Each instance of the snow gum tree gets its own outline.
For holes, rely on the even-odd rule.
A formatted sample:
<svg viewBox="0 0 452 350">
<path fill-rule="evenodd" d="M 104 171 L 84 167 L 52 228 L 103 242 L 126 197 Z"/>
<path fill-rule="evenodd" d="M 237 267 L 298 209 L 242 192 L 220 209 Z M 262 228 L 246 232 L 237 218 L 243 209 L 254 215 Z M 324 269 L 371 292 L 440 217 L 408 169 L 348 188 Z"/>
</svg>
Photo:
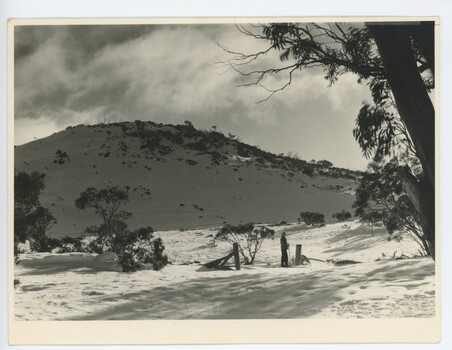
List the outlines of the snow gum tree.
<svg viewBox="0 0 452 350">
<path fill-rule="evenodd" d="M 373 162 L 369 164 L 368 169 L 361 178 L 356 193 L 356 198 L 353 204 L 356 215 L 361 216 L 363 220 L 369 222 L 373 225 L 381 220 L 391 236 L 396 231 L 403 230 L 410 234 L 419 245 L 421 255 L 431 255 L 430 246 L 426 236 L 423 233 L 421 219 L 418 212 L 411 201 L 399 175 L 399 161 L 394 157 L 391 161 L 385 162 L 382 160 Z"/>
<path fill-rule="evenodd" d="M 239 251 L 247 265 L 253 264 L 256 256 L 260 249 L 265 239 L 272 238 L 274 237 L 274 230 L 267 228 L 269 227 L 261 226 L 255 227 L 253 223 L 244 224 L 235 226 L 228 224 L 221 228 L 216 235 L 216 238 L 226 240 L 232 244 L 237 242 Z"/>
<path fill-rule="evenodd" d="M 243 80 L 242 86 L 260 86 L 268 91 L 267 99 L 290 85 L 296 72 L 306 69 L 323 69 L 325 79 L 334 84 L 342 74 L 351 73 L 357 75 L 357 83 L 368 85 L 373 99 L 364 103 L 358 115 L 353 133 L 366 157 L 378 157 L 406 153 L 418 159 L 422 169 L 422 173 L 415 173 L 409 164 L 400 164 L 398 173 L 410 201 L 419 215 L 422 232 L 431 254 L 435 259 L 435 110 L 429 94 L 435 87 L 434 21 L 421 22 L 345 23 L 275 23 L 267 25 L 238 26 L 238 30 L 244 34 L 267 43 L 266 47 L 260 51 L 249 53 L 234 52 L 223 46 L 221 47 L 233 57 L 224 63 L 240 74 Z M 272 52 L 279 52 L 282 65 L 266 66 L 264 57 Z M 287 79 L 278 88 L 270 88 L 265 85 L 277 75 L 285 74 Z"/>
<path fill-rule="evenodd" d="M 78 209 L 94 208 L 96 214 L 100 215 L 102 222 L 100 226 L 95 228 L 99 239 L 103 249 L 111 246 L 115 235 L 127 227 L 125 220 L 131 217 L 131 213 L 120 208 L 128 202 L 128 192 L 117 187 L 109 187 L 99 190 L 93 187 L 90 187 L 80 194 L 80 197 L 75 200 L 75 204 Z"/>
<path fill-rule="evenodd" d="M 102 219 L 102 223 L 98 226 L 92 226 L 87 229 L 87 234 L 93 234 L 97 237 L 91 244 L 91 249 L 98 253 L 102 253 L 106 251 L 111 251 L 117 255 L 124 272 L 135 271 L 143 265 L 149 265 L 155 270 L 159 270 L 165 266 L 168 262 L 167 256 L 163 254 L 165 248 L 160 238 L 154 239 L 153 234 L 153 229 L 150 227 L 145 227 L 134 231 L 130 231 L 125 220 L 131 217 L 131 213 L 120 208 L 128 202 L 128 195 L 127 191 L 120 189 L 116 187 L 108 187 L 99 190 L 93 187 L 87 188 L 75 201 L 76 207 L 83 210 L 87 208 L 92 208 Z"/>
<path fill-rule="evenodd" d="M 48 251 L 50 246 L 50 239 L 46 233 L 51 227 L 56 220 L 50 211 L 40 204 L 39 196 L 45 187 L 45 174 L 40 173 L 35 171 L 30 174 L 20 171 L 15 173 L 14 180 L 14 252 L 17 257 L 18 252 L 17 245 L 19 242 L 23 243 L 29 239 L 32 250 L 40 252 Z"/>
</svg>

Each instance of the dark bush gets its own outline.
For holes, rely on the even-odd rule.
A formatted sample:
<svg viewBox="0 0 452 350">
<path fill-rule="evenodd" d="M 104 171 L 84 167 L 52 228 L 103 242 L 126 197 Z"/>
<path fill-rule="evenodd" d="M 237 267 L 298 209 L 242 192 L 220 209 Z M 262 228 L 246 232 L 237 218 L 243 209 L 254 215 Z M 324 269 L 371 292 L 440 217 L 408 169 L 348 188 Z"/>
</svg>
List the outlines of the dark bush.
<svg viewBox="0 0 452 350">
<path fill-rule="evenodd" d="M 162 155 L 166 155 L 170 153 L 174 150 L 171 146 L 164 145 L 160 145 L 159 149 L 158 150 L 159 154 Z"/>
<path fill-rule="evenodd" d="M 308 225 L 322 225 L 324 222 L 324 215 L 317 212 L 311 212 L 307 211 L 305 212 L 301 212 L 300 215 L 300 219 L 306 223 Z"/>
<path fill-rule="evenodd" d="M 87 247 L 87 252 L 92 253 L 98 254 L 102 254 L 104 251 L 104 247 L 103 247 L 100 239 L 98 238 L 96 238 L 96 239 L 89 243 Z"/>
<path fill-rule="evenodd" d="M 212 131 L 207 134 L 204 138 L 207 144 L 214 145 L 218 147 L 224 145 L 228 140 L 222 133 L 214 131 Z"/>
<path fill-rule="evenodd" d="M 144 265 L 149 265 L 155 270 L 161 270 L 168 262 L 167 256 L 163 254 L 165 248 L 161 239 L 159 238 L 153 240 L 153 231 L 151 227 L 146 227 L 130 232 L 126 230 L 115 236 L 113 243 L 112 250 L 118 257 L 119 261 L 123 267 L 123 272 L 131 272 L 135 271 Z"/>
<path fill-rule="evenodd" d="M 143 259 L 144 263 L 149 264 L 151 264 L 154 270 L 159 270 L 161 269 L 168 264 L 168 260 L 167 256 L 163 254 L 165 247 L 161 238 L 157 238 L 152 241 L 152 254 L 148 255 Z"/>
<path fill-rule="evenodd" d="M 237 144 L 236 149 L 237 147 L 237 155 L 241 157 L 250 157 L 252 154 L 249 148 L 242 144 Z"/>
<path fill-rule="evenodd" d="M 143 150 L 148 150 L 153 151 L 158 148 L 159 148 L 160 144 L 160 139 L 159 135 L 149 130 L 147 130 L 141 134 L 140 135 L 141 142 L 140 149 Z"/>
<path fill-rule="evenodd" d="M 221 161 L 225 161 L 227 158 L 228 157 L 224 155 L 217 152 L 209 152 L 210 158 L 212 163 L 219 166 Z"/>
<path fill-rule="evenodd" d="M 187 148 L 201 152 L 206 152 L 208 151 L 208 147 L 206 143 L 203 141 L 196 141 L 198 142 L 194 142 L 188 143 L 185 145 Z"/>
<path fill-rule="evenodd" d="M 139 120 L 135 120 L 136 127 L 138 131 L 143 131 L 144 129 L 145 123 Z"/>
<path fill-rule="evenodd" d="M 40 232 L 35 233 L 33 238 L 30 241 L 30 247 L 32 251 L 39 252 L 49 252 L 56 248 L 60 246 L 60 242 L 58 238 L 52 238 L 47 236 L 44 232 L 40 231 Z"/>
<path fill-rule="evenodd" d="M 25 243 L 28 239 L 33 250 L 41 252 L 45 251 L 49 251 L 54 244 L 54 239 L 48 237 L 46 233 L 56 221 L 51 212 L 46 208 L 41 206 L 39 199 L 40 194 L 45 187 L 45 174 L 34 172 L 30 174 L 23 172 L 15 172 L 14 177 L 14 244 L 15 248 L 14 251 L 16 257 L 18 252 L 17 243 Z"/>
<path fill-rule="evenodd" d="M 302 170 L 303 174 L 308 175 L 306 176 L 313 177 L 315 173 L 315 172 L 313 168 L 308 166 L 306 166 L 302 168 Z"/>
<path fill-rule="evenodd" d="M 338 212 L 332 215 L 333 218 L 340 222 L 346 221 L 347 220 L 351 218 L 351 213 L 344 210 L 340 211 L 342 212 Z"/>
<path fill-rule="evenodd" d="M 332 167 L 333 165 L 334 164 L 327 160 L 319 160 L 318 162 L 317 160 L 317 165 L 321 167 L 328 168 Z"/>
<path fill-rule="evenodd" d="M 117 255 L 124 272 L 135 271 L 143 265 L 152 265 L 152 268 L 159 269 L 166 265 L 168 261 L 166 256 L 163 254 L 164 246 L 160 239 L 156 244 L 153 239 L 153 231 L 151 227 L 146 227 L 130 232 L 125 221 L 131 217 L 131 213 L 121 210 L 121 206 L 125 205 L 128 201 L 128 195 L 127 191 L 114 187 L 110 187 L 100 190 L 91 187 L 84 191 L 75 202 L 77 208 L 81 209 L 92 208 L 101 215 L 103 222 L 98 226 L 91 226 L 86 231 L 87 234 L 94 234 L 96 238 L 89 246 L 88 249 L 94 252 L 99 253 L 111 251 Z"/>
<path fill-rule="evenodd" d="M 60 238 L 58 243 L 59 251 L 60 253 L 79 252 L 83 252 L 84 248 L 82 246 L 82 241 L 84 238 L 84 236 L 74 237 L 66 236 L 61 238 Z"/>
</svg>

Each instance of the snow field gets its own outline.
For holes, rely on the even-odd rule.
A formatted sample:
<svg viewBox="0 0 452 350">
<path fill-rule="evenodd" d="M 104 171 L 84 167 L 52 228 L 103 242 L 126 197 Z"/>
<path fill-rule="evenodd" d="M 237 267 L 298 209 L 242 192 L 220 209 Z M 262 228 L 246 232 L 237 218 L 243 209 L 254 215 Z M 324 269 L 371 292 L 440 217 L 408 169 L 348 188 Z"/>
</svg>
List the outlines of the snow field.
<svg viewBox="0 0 452 350">
<path fill-rule="evenodd" d="M 374 228 L 374 237 L 368 226 L 355 222 L 330 224 L 319 228 L 308 228 L 303 225 L 291 225 L 276 227 L 275 239 L 265 241 L 253 266 L 242 266 L 242 270 L 219 271 L 206 269 L 202 264 L 227 254 L 231 248 L 227 243 L 213 240 L 216 229 L 156 232 L 156 236 L 162 237 L 171 264 L 160 271 L 145 270 L 123 274 L 113 255 L 108 253 L 100 255 L 80 253 L 55 254 L 49 253 L 31 253 L 21 255 L 21 263 L 16 267 L 15 276 L 21 283 L 15 289 L 15 314 L 17 320 L 94 320 L 109 319 L 120 320 L 143 319 L 247 319 L 270 318 L 370 318 L 433 317 L 435 313 L 435 264 L 430 258 L 395 260 L 390 258 L 403 254 L 411 256 L 417 253 L 417 245 L 406 234 L 400 242 L 387 240 L 387 235 L 382 228 Z M 302 253 L 311 259 L 311 265 L 288 268 L 279 268 L 280 253 L 279 236 L 285 229 L 293 258 L 296 244 L 303 244 Z M 346 259 L 360 261 L 359 264 L 336 266 L 327 263 L 325 259 Z"/>
</svg>

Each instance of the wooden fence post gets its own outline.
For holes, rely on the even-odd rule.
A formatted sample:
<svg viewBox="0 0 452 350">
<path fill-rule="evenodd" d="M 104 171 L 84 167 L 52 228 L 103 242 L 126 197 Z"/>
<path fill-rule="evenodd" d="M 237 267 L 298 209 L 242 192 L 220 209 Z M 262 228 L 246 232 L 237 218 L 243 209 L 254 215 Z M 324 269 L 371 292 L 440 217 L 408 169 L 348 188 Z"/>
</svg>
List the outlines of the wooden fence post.
<svg viewBox="0 0 452 350">
<path fill-rule="evenodd" d="M 296 266 L 301 264 L 301 256 L 302 246 L 301 244 L 297 244 L 296 246 L 295 263 Z"/>
<path fill-rule="evenodd" d="M 238 243 L 233 243 L 233 253 L 234 257 L 235 265 L 236 270 L 240 270 L 241 269 L 240 264 L 240 259 Z"/>
</svg>

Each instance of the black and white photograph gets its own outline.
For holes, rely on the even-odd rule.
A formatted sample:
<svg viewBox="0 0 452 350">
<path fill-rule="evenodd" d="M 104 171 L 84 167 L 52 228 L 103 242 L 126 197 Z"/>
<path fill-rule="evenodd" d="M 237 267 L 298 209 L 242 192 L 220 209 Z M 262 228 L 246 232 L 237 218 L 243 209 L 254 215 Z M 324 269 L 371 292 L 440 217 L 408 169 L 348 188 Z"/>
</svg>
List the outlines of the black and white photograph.
<svg viewBox="0 0 452 350">
<path fill-rule="evenodd" d="M 16 20 L 9 28 L 13 44 L 13 169 L 9 169 L 13 182 L 13 262 L 12 312 L 15 322 L 48 321 L 261 320 L 438 320 L 438 173 L 437 74 L 437 19 L 428 17 L 414 20 L 348 20 L 331 18 L 323 21 L 252 20 L 121 22 L 114 24 Z"/>
</svg>

